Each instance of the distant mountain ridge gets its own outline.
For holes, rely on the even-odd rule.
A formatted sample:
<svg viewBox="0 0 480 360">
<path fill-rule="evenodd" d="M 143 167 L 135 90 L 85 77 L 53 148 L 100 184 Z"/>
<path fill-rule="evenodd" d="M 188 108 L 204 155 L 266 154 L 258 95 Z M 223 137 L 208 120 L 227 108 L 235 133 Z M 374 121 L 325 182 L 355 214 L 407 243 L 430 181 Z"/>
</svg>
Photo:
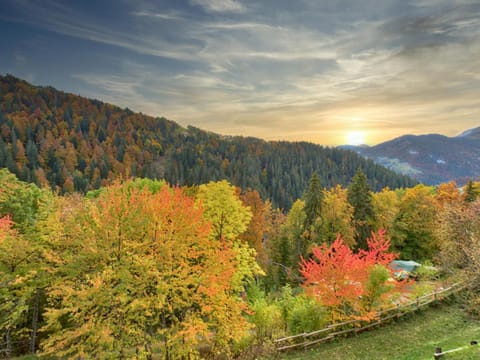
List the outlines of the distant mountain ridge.
<svg viewBox="0 0 480 360">
<path fill-rule="evenodd" d="M 415 183 L 410 177 L 400 175 L 358 155 L 352 151 L 326 147 L 304 142 L 263 141 L 259 139 L 236 136 L 223 136 L 192 127 L 184 128 L 170 120 L 148 116 L 102 102 L 63 92 L 50 87 L 34 86 L 18 78 L 8 75 L 0 77 L 0 167 L 6 167 L 22 180 L 52 187 L 60 192 L 86 191 L 100 187 L 116 177 L 143 177 L 164 179 L 174 185 L 193 185 L 225 179 L 245 190 L 249 188 L 257 190 L 264 199 L 270 199 L 274 206 L 288 209 L 294 201 L 302 196 L 309 180 L 315 171 L 319 174 L 323 186 L 328 188 L 337 184 L 347 186 L 359 167 L 363 169 L 373 189 L 378 190 L 386 186 L 393 188 L 411 186 Z"/>
<path fill-rule="evenodd" d="M 467 130 L 456 136 L 458 138 L 465 138 L 475 140 L 480 140 L 480 127 L 476 127 L 478 128 L 475 128 Z"/>
<path fill-rule="evenodd" d="M 449 137 L 439 134 L 417 135 L 405 135 L 371 147 L 349 147 L 359 154 L 368 158 L 399 173 L 411 176 L 423 183 L 435 185 L 442 182 L 455 181 L 461 186 L 470 179 L 478 179 L 480 175 L 480 126 L 465 131 L 454 137 Z"/>
</svg>

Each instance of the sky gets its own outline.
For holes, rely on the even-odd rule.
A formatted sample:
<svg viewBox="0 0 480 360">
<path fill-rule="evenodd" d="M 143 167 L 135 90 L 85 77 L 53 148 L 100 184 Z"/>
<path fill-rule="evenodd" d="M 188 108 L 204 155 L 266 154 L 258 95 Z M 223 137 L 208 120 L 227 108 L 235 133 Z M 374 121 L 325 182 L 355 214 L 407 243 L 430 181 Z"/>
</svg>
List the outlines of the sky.
<svg viewBox="0 0 480 360">
<path fill-rule="evenodd" d="M 0 0 L 0 74 L 12 74 L 37 85 L 53 86 L 61 90 L 108 102 L 153 116 L 163 116 L 185 126 L 189 125 L 227 135 L 255 136 L 268 140 L 308 141 L 328 146 L 364 143 L 372 145 L 406 134 L 439 133 L 452 137 L 467 129 L 480 126 L 480 0 L 200 0 Z"/>
</svg>

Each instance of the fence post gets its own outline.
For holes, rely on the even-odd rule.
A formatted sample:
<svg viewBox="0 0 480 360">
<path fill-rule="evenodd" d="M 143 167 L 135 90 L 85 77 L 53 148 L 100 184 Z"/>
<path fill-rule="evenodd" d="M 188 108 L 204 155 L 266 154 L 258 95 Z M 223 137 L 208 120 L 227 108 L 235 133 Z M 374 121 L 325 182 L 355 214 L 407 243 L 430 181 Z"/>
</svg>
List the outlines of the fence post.
<svg viewBox="0 0 480 360">
<path fill-rule="evenodd" d="M 442 356 L 442 351 L 441 347 L 436 347 L 435 350 L 434 355 L 434 359 L 440 359 L 443 355 Z"/>
</svg>

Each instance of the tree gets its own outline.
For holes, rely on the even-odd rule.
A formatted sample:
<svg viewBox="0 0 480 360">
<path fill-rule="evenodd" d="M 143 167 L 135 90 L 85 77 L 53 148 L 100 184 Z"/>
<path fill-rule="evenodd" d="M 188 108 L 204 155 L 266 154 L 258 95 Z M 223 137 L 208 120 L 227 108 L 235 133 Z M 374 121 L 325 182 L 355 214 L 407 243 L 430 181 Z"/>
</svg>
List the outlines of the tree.
<svg viewBox="0 0 480 360">
<path fill-rule="evenodd" d="M 386 187 L 381 192 L 373 193 L 372 196 L 372 202 L 374 210 L 376 217 L 376 228 L 385 229 L 391 235 L 395 220 L 398 214 L 399 208 L 400 199 L 402 195 L 399 191 L 394 191 Z"/>
<path fill-rule="evenodd" d="M 217 182 L 212 182 L 199 186 L 197 197 L 197 201 L 204 211 L 203 218 L 211 224 L 210 239 L 227 243 L 237 254 L 238 267 L 232 279 L 234 286 L 238 291 L 242 290 L 245 283 L 253 279 L 258 275 L 263 275 L 263 272 L 256 262 L 256 253 L 255 249 L 244 243 L 239 240 L 239 236 L 247 230 L 252 214 L 250 208 L 243 205 L 240 199 L 236 188 L 224 180 Z"/>
<path fill-rule="evenodd" d="M 34 232 L 35 225 L 42 212 L 42 208 L 48 207 L 48 204 L 51 200 L 51 194 L 47 191 L 43 190 L 32 184 L 28 184 L 18 180 L 16 176 L 5 169 L 0 169 L 0 216 L 9 215 L 15 226 L 23 234 Z"/>
<path fill-rule="evenodd" d="M 295 248 L 290 248 L 290 243 L 283 230 L 286 219 L 286 215 L 279 209 L 273 209 L 271 203 L 267 200 L 265 204 L 265 213 L 267 228 L 265 240 L 266 251 L 267 259 L 266 276 L 264 280 L 265 287 L 269 290 L 278 289 L 286 284 L 288 275 L 292 272 L 290 261 L 292 257 L 291 254 L 295 252 Z"/>
<path fill-rule="evenodd" d="M 465 231 L 466 239 L 459 244 L 466 255 L 466 270 L 467 282 L 470 293 L 468 307 L 469 311 L 478 316 L 480 313 L 479 309 L 480 303 L 480 215 L 480 202 L 478 200 L 470 204 L 467 213 L 465 217 L 470 221 L 468 224 L 468 231 Z"/>
<path fill-rule="evenodd" d="M 330 244 L 336 239 L 339 234 L 340 234 L 345 244 L 351 247 L 355 244 L 355 230 L 352 225 L 353 212 L 353 208 L 347 200 L 347 195 L 346 190 L 339 185 L 327 191 L 325 189 L 324 194 L 322 208 L 322 240 Z"/>
<path fill-rule="evenodd" d="M 436 221 L 440 208 L 435 197 L 435 188 L 423 185 L 418 185 L 413 188 L 407 189 L 405 194 L 399 204 L 399 210 L 394 222 L 392 237 L 392 243 L 395 250 L 400 252 L 403 259 L 412 259 L 417 261 L 424 260 L 431 260 L 438 250 L 438 243 L 435 230 L 437 224 Z"/>
<path fill-rule="evenodd" d="M 264 237 L 266 234 L 267 228 L 266 209 L 258 191 L 250 189 L 240 196 L 242 203 L 252 211 L 252 218 L 245 232 L 239 236 L 240 240 L 245 242 L 256 250 L 258 263 L 265 269 L 267 261 L 264 243 Z"/>
<path fill-rule="evenodd" d="M 97 198 L 72 206 L 67 203 L 65 208 L 56 213 L 52 222 L 58 228 L 55 235 L 64 234 L 61 238 L 54 236 L 49 238 L 49 246 L 58 255 L 49 257 L 54 265 L 56 280 L 49 289 L 51 298 L 45 315 L 47 323 L 43 330 L 50 335 L 42 344 L 45 354 L 63 357 L 79 357 L 124 358 L 133 356 L 130 351 L 136 352 L 136 358 L 151 359 L 153 345 L 160 346 L 162 359 L 186 358 L 197 356 L 199 343 L 210 345 L 214 351 L 228 353 L 228 345 L 243 335 L 249 328 L 241 314 L 246 308 L 233 286 L 233 278 L 238 269 L 237 253 L 229 243 L 217 241 L 210 236 L 210 225 L 204 218 L 203 209 L 191 198 L 184 195 L 180 189 L 172 189 L 165 185 L 155 194 L 146 188 L 139 190 L 129 182 L 122 184 L 117 182 L 103 191 Z"/>
<path fill-rule="evenodd" d="M 360 167 L 352 180 L 352 182 L 347 191 L 347 196 L 348 202 L 353 206 L 353 221 L 356 233 L 355 235 L 356 245 L 357 249 L 366 249 L 367 245 L 367 239 L 370 235 L 375 221 L 375 214 L 372 202 L 372 194 L 366 177 Z"/>
<path fill-rule="evenodd" d="M 0 245 L 0 279 L 4 280 L 0 282 L 0 333 L 5 333 L 5 337 L 13 344 L 9 351 L 15 354 L 20 347 L 27 348 L 30 353 L 35 353 L 39 340 L 38 336 L 41 308 L 44 296 L 44 287 L 49 278 L 45 273 L 42 255 L 43 247 L 39 224 L 45 217 L 49 210 L 52 199 L 52 194 L 33 185 L 19 181 L 15 176 L 4 169 L 0 169 L 0 216 L 6 216 L 10 219 L 8 231 L 4 230 L 5 237 Z"/>
<path fill-rule="evenodd" d="M 474 182 L 470 179 L 464 188 L 464 201 L 467 203 L 471 203 L 475 201 L 479 196 L 479 191 L 475 186 Z"/>
<path fill-rule="evenodd" d="M 438 238 L 440 260 L 443 268 L 450 273 L 456 273 L 460 270 L 468 268 L 471 261 L 468 254 L 468 249 L 475 247 L 475 242 L 480 230 L 480 222 L 479 218 L 480 210 L 480 204 L 477 200 L 476 202 L 468 203 L 461 207 L 448 207 L 438 215 L 437 225 L 435 228 L 435 234 Z"/>
<path fill-rule="evenodd" d="M 460 206 L 463 202 L 462 196 L 455 182 L 453 181 L 447 183 L 443 183 L 439 184 L 436 190 L 436 200 L 439 206 L 443 208 L 450 206 Z"/>
<path fill-rule="evenodd" d="M 437 234 L 439 238 L 440 252 L 439 259 L 443 270 L 456 275 L 463 277 L 468 290 L 466 298 L 467 302 L 467 310 L 477 316 L 480 314 L 479 308 L 480 304 L 480 200 L 465 203 L 463 207 L 448 207 L 441 215 L 438 223 Z"/>
<path fill-rule="evenodd" d="M 297 261 L 300 257 L 300 256 L 308 251 L 306 244 L 303 240 L 303 236 L 305 220 L 306 216 L 304 210 L 304 206 L 305 204 L 303 200 L 296 200 L 289 212 L 282 230 L 288 235 L 289 240 L 292 244 L 291 248 L 294 251 L 289 254 L 295 257 Z"/>
<path fill-rule="evenodd" d="M 397 255 L 388 251 L 391 242 L 385 239 L 385 233 L 381 230 L 378 234 L 372 233 L 372 238 L 367 240 L 367 250 L 361 249 L 358 253 L 354 253 L 349 247 L 344 244 L 340 236 L 329 246 L 325 243 L 313 249 L 313 258 L 306 260 L 302 260 L 300 273 L 306 278 L 303 285 L 307 293 L 329 309 L 333 321 L 355 318 L 360 319 L 369 319 L 375 316 L 373 305 L 383 304 L 387 297 L 393 293 L 396 287 L 388 284 L 388 277 L 383 276 L 379 267 L 385 268 Z M 380 301 L 382 297 L 384 301 Z"/>
<path fill-rule="evenodd" d="M 217 182 L 209 182 L 208 184 L 200 185 L 197 197 L 204 210 L 204 218 L 211 222 L 212 226 L 211 237 L 217 240 L 221 240 L 232 241 L 247 230 L 248 225 L 252 217 L 252 214 L 249 208 L 243 205 L 237 194 L 236 188 L 225 180 Z"/>
<path fill-rule="evenodd" d="M 304 238 L 307 243 L 312 243 L 320 239 L 320 227 L 322 207 L 323 195 L 323 191 L 321 187 L 320 180 L 317 173 L 314 172 L 309 182 L 307 190 L 305 191 L 304 198 L 305 203 L 304 208 L 305 215 L 304 228 Z M 308 245 L 303 247 L 305 248 L 309 246 Z M 303 256 L 308 255 L 304 253 Z"/>
<path fill-rule="evenodd" d="M 7 341 L 7 352 L 11 353 L 20 354 L 20 349 L 27 349 L 32 354 L 36 352 L 39 339 L 38 333 L 44 297 L 44 284 L 49 279 L 45 275 L 41 254 L 41 246 L 38 242 L 21 233 L 14 227 L 14 223 L 10 222 L 9 227 L 3 227 L 4 236 L 0 235 L 0 333 L 4 334 Z"/>
<path fill-rule="evenodd" d="M 29 343 L 30 327 L 27 321 L 28 313 L 31 308 L 30 304 L 34 295 L 36 272 L 34 267 L 30 266 L 31 259 L 35 252 L 30 243 L 14 228 L 14 224 L 8 217 L 0 218 L 0 330 L 1 338 L 5 338 L 7 357 L 17 353 L 16 349 L 24 347 Z M 33 354 L 35 351 L 35 338 L 33 347 L 27 346 Z"/>
</svg>

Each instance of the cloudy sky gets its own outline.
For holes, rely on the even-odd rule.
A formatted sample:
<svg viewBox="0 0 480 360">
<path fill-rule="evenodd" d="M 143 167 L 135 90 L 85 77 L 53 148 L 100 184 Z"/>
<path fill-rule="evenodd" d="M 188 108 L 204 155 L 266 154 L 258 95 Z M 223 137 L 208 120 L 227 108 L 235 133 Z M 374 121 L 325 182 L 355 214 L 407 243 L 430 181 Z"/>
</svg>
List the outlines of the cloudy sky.
<svg viewBox="0 0 480 360">
<path fill-rule="evenodd" d="M 405 134 L 440 133 L 451 136 L 469 128 L 480 126 L 480 0 L 456 0 L 348 0 L 99 0 L 93 1 L 55 0 L 0 0 L 0 74 L 10 73 L 38 85 L 50 85 L 69 92 L 99 99 L 151 115 L 167 117 L 185 126 L 191 125 L 224 134 L 257 136 L 265 139 L 304 140 L 329 145 L 364 142 L 374 144 Z"/>
</svg>

